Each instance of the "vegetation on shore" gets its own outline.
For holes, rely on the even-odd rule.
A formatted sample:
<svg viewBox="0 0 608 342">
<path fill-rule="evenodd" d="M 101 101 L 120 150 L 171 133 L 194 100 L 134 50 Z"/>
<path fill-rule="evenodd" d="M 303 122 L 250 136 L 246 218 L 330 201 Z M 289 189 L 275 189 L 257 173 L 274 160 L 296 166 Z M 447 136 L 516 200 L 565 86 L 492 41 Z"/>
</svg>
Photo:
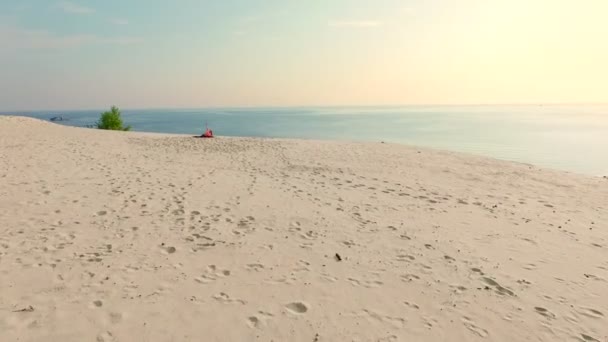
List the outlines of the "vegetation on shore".
<svg viewBox="0 0 608 342">
<path fill-rule="evenodd" d="M 116 106 L 112 106 L 110 111 L 102 112 L 100 118 L 96 125 L 98 129 L 112 130 L 129 131 L 131 128 L 131 126 L 124 126 L 121 116 L 121 112 Z"/>
</svg>

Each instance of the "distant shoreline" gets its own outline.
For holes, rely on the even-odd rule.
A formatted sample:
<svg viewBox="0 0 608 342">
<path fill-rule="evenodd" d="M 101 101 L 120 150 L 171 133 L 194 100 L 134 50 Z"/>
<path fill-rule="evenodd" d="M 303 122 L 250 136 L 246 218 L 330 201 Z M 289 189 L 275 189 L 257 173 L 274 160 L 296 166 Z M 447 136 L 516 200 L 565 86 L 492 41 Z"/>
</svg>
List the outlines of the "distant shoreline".
<svg viewBox="0 0 608 342">
<path fill-rule="evenodd" d="M 493 106 L 489 107 L 425 107 L 409 108 L 373 107 L 347 108 L 252 109 L 182 110 L 123 110 L 124 125 L 131 125 L 134 131 L 199 135 L 204 131 L 206 122 L 218 134 L 224 136 L 289 138 L 312 140 L 387 142 L 481 155 L 493 158 L 537 165 L 543 167 L 591 175 L 608 175 L 608 161 L 600 151 L 608 149 L 608 107 L 502 107 Z M 60 115 L 68 121 L 58 121 L 59 124 L 82 127 L 94 126 L 99 118 L 99 111 L 78 111 L 67 113 L 29 112 L 20 115 L 46 120 Z"/>
<path fill-rule="evenodd" d="M 608 102 L 586 103 L 557 103 L 483 103 L 461 104 L 410 104 L 366 105 L 328 105 L 292 106 L 215 106 L 189 107 L 124 107 L 124 110 L 131 111 L 165 110 L 169 111 L 192 110 L 237 110 L 260 109 L 306 109 L 310 108 L 314 109 L 359 108 L 411 108 L 440 107 L 444 108 L 448 107 L 512 107 L 543 106 L 549 107 L 570 106 L 581 106 L 585 107 L 604 106 L 608 106 Z M 105 108 L 102 107 L 98 108 L 80 108 L 38 109 L 24 109 L 4 110 L 0 109 L 0 115 L 7 115 L 32 112 L 47 112 L 51 113 L 88 111 L 103 112 Z"/>
</svg>

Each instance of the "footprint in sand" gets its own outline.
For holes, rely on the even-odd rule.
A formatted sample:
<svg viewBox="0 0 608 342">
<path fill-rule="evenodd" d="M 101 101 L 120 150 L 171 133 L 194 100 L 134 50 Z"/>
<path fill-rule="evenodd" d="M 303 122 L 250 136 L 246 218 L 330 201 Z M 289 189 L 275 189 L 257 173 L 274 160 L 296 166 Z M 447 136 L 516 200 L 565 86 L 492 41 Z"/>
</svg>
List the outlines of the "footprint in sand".
<svg viewBox="0 0 608 342">
<path fill-rule="evenodd" d="M 339 278 L 323 273 L 325 274 L 321 274 L 320 278 L 325 281 L 332 283 L 336 282 L 338 279 Z"/>
<path fill-rule="evenodd" d="M 555 319 L 556 317 L 557 316 L 545 308 L 541 307 L 534 307 L 535 311 L 541 315 L 542 315 L 550 319 Z"/>
<path fill-rule="evenodd" d="M 246 301 L 245 301 L 241 299 L 236 299 L 232 298 L 227 294 L 223 292 L 220 293 L 215 295 L 214 294 L 213 298 L 220 302 L 227 304 L 236 303 L 244 305 L 246 304 Z"/>
<path fill-rule="evenodd" d="M 266 321 L 270 319 L 275 316 L 271 313 L 262 311 L 257 311 L 259 312 L 255 315 L 251 316 L 247 318 L 247 324 L 252 328 L 260 328 L 266 325 Z"/>
<path fill-rule="evenodd" d="M 248 324 L 248 325 L 253 328 L 259 328 L 261 324 L 261 323 L 260 319 L 255 316 L 251 316 L 247 318 Z"/>
<path fill-rule="evenodd" d="M 417 304 L 406 301 L 405 300 L 404 304 L 409 307 L 413 309 L 417 309 L 421 308 Z"/>
<path fill-rule="evenodd" d="M 300 222 L 296 221 L 291 223 L 289 229 L 287 229 L 291 232 L 297 231 L 301 231 L 301 226 Z"/>
<path fill-rule="evenodd" d="M 231 271 L 229 270 L 223 269 L 219 269 L 217 266 L 213 265 L 209 265 L 205 273 L 199 277 L 196 277 L 194 280 L 198 282 L 203 284 L 207 284 L 212 282 L 220 278 L 226 277 L 231 275 Z"/>
<path fill-rule="evenodd" d="M 194 278 L 195 281 L 202 284 L 207 284 L 212 282 L 216 280 L 218 278 L 208 275 L 205 274 L 198 277 Z"/>
<path fill-rule="evenodd" d="M 368 309 L 364 309 L 362 314 L 358 316 L 366 316 L 367 319 L 378 321 L 382 323 L 389 324 L 396 328 L 402 328 L 406 323 L 406 319 L 401 317 L 392 317 L 379 312 L 376 312 Z"/>
<path fill-rule="evenodd" d="M 410 255 L 404 254 L 401 254 L 397 255 L 397 261 L 414 261 L 415 259 L 415 257 Z"/>
<path fill-rule="evenodd" d="M 259 264 L 247 264 L 246 267 L 246 269 L 250 271 L 254 271 L 258 272 L 266 267 L 263 266 L 265 265 Z"/>
<path fill-rule="evenodd" d="M 350 240 L 344 240 L 346 241 L 342 241 L 342 245 L 343 244 L 350 248 L 351 247 L 355 245 L 356 245 L 354 241 Z"/>
<path fill-rule="evenodd" d="M 306 313 L 309 309 L 308 305 L 306 303 L 302 302 L 293 302 L 286 305 L 285 306 L 286 310 L 291 313 L 294 314 L 302 314 Z"/>
<path fill-rule="evenodd" d="M 194 252 L 196 252 L 200 250 L 206 250 L 217 245 L 216 244 L 215 242 L 210 242 L 208 243 L 197 243 L 196 246 L 194 246 L 190 249 Z"/>
<path fill-rule="evenodd" d="M 603 318 L 604 316 L 604 314 L 600 311 L 592 308 L 582 307 L 577 311 L 577 312 L 588 317 L 599 319 Z"/>
<path fill-rule="evenodd" d="M 593 342 L 600 342 L 599 340 L 595 338 L 585 334 L 581 334 L 581 338 L 582 337 L 584 341 Z"/>
<path fill-rule="evenodd" d="M 465 286 L 457 284 L 451 284 L 450 287 L 453 291 L 453 292 L 457 294 L 461 294 L 466 291 L 467 291 L 467 288 Z"/>
<path fill-rule="evenodd" d="M 481 280 L 488 285 L 494 287 L 496 292 L 501 295 L 504 295 L 515 296 L 514 292 L 502 286 L 494 280 L 490 278 L 486 277 L 482 277 Z"/>
<path fill-rule="evenodd" d="M 400 276 L 402 280 L 402 281 L 406 282 L 410 282 L 414 280 L 419 280 L 420 278 L 420 277 L 414 274 L 405 274 Z"/>
<path fill-rule="evenodd" d="M 355 286 L 362 286 L 368 288 L 376 288 L 382 286 L 384 283 L 382 281 L 376 280 L 365 280 L 361 281 L 357 279 L 353 278 L 347 278 L 350 283 Z"/>
<path fill-rule="evenodd" d="M 463 317 L 462 321 L 466 328 L 470 330 L 472 332 L 481 337 L 486 337 L 489 335 L 487 330 L 482 328 L 478 326 L 469 318 L 465 316 L 466 317 Z"/>
<path fill-rule="evenodd" d="M 116 340 L 111 332 L 107 331 L 98 335 L 97 336 L 96 341 L 99 342 L 107 342 L 116 341 Z"/>
<path fill-rule="evenodd" d="M 313 231 L 308 231 L 308 232 L 300 234 L 301 237 L 308 240 L 314 240 L 318 238 L 319 234 Z"/>
<path fill-rule="evenodd" d="M 434 326 L 438 324 L 438 321 L 435 319 L 431 317 L 421 317 L 422 320 L 425 326 L 429 329 L 430 329 Z"/>
<path fill-rule="evenodd" d="M 303 243 L 298 245 L 300 246 L 298 247 L 305 249 L 312 249 L 314 245 L 313 243 Z"/>
<path fill-rule="evenodd" d="M 161 245 L 161 250 L 166 254 L 172 254 L 176 252 L 176 248 L 172 246 L 167 246 Z"/>
<path fill-rule="evenodd" d="M 584 276 L 585 278 L 595 280 L 604 282 L 606 281 L 605 279 L 592 274 L 584 274 Z"/>
</svg>

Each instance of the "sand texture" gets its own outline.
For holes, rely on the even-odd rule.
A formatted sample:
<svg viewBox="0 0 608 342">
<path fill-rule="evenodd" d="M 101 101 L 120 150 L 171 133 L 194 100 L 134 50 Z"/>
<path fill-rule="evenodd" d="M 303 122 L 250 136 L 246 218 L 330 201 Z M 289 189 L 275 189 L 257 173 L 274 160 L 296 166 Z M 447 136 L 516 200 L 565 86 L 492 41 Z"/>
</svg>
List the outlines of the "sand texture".
<svg viewBox="0 0 608 342">
<path fill-rule="evenodd" d="M 608 180 L 467 155 L 388 144 L 228 138 L 204 139 L 156 134 L 113 132 L 61 126 L 28 118 L 0 117 L 0 341 L 315 341 L 608 341 Z"/>
</svg>

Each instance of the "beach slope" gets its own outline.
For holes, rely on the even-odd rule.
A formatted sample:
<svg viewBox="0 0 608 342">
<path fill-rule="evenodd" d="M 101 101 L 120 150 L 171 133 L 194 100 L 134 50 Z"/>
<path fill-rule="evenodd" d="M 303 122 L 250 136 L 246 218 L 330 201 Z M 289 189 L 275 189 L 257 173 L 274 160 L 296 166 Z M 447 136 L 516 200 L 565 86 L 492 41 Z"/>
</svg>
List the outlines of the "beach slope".
<svg viewBox="0 0 608 342">
<path fill-rule="evenodd" d="M 114 132 L 68 127 L 22 117 L 0 117 L 0 332 L 2 341 L 425 341 L 608 341 L 608 180 L 461 154 L 389 144 L 230 138 L 202 139 L 157 134 Z"/>
</svg>

